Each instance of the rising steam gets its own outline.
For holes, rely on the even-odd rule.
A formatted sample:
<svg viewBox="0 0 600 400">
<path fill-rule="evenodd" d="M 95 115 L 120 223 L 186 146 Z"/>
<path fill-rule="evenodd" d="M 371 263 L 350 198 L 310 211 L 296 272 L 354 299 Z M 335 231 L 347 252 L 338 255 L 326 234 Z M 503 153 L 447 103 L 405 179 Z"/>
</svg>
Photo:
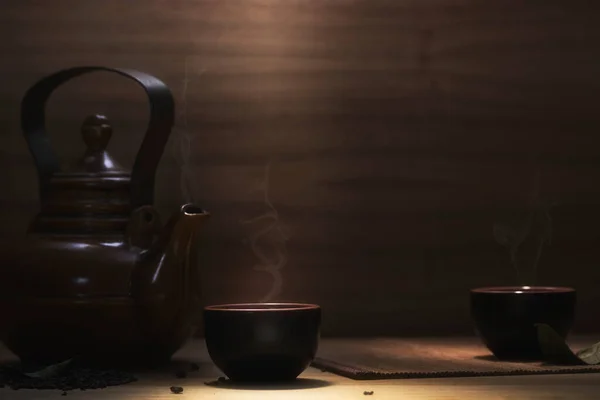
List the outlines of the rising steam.
<svg viewBox="0 0 600 400">
<path fill-rule="evenodd" d="M 281 294 L 283 283 L 281 271 L 287 262 L 285 242 L 289 239 L 289 235 L 279 219 L 279 215 L 269 198 L 270 177 L 271 161 L 265 165 L 265 175 L 257 190 L 261 190 L 264 194 L 263 200 L 267 210 L 259 216 L 246 220 L 239 221 L 241 224 L 254 226 L 253 232 L 246 242 L 250 244 L 253 252 L 259 261 L 253 268 L 258 271 L 263 271 L 271 275 L 273 282 L 270 290 L 260 302 L 269 302 Z M 188 129 L 188 106 L 187 101 L 190 82 L 190 58 L 186 57 L 184 63 L 184 76 L 181 89 L 181 96 L 178 103 L 175 125 L 172 132 L 173 148 L 173 154 L 180 169 L 180 189 L 184 202 L 195 202 L 191 162 L 190 164 L 191 154 L 192 136 Z"/>
<path fill-rule="evenodd" d="M 502 223 L 498 222 L 493 224 L 493 232 L 496 242 L 508 249 L 511 263 L 515 271 L 518 284 L 523 285 L 534 285 L 537 277 L 537 269 L 544 245 L 550 243 L 552 232 L 552 219 L 550 213 L 551 209 L 555 204 L 543 200 L 540 195 L 540 172 L 539 167 L 535 169 L 533 187 L 525 212 L 520 215 L 515 215 L 510 221 Z"/>
<path fill-rule="evenodd" d="M 187 203 L 194 201 L 193 191 L 191 186 L 192 176 L 191 164 L 190 162 L 192 138 L 188 130 L 188 118 L 187 111 L 188 107 L 187 103 L 188 89 L 190 81 L 189 76 L 189 57 L 185 57 L 184 64 L 184 77 L 182 83 L 181 95 L 177 109 L 178 111 L 176 117 L 175 126 L 172 131 L 173 149 L 173 153 L 176 161 L 180 169 L 180 189 L 183 200 Z"/>
<path fill-rule="evenodd" d="M 263 202 L 267 209 L 264 213 L 256 217 L 246 220 L 239 221 L 240 223 L 254 225 L 260 222 L 267 225 L 255 229 L 246 242 L 249 242 L 253 252 L 260 262 L 253 267 L 257 271 L 261 271 L 266 272 L 271 275 L 273 282 L 270 290 L 260 302 L 268 302 L 273 300 L 281 294 L 283 284 L 283 280 L 281 270 L 287 263 L 286 250 L 286 241 L 290 238 L 284 227 L 280 222 L 278 212 L 273 205 L 269 198 L 270 176 L 271 162 L 268 162 L 265 167 L 265 176 L 258 189 L 264 192 Z"/>
</svg>

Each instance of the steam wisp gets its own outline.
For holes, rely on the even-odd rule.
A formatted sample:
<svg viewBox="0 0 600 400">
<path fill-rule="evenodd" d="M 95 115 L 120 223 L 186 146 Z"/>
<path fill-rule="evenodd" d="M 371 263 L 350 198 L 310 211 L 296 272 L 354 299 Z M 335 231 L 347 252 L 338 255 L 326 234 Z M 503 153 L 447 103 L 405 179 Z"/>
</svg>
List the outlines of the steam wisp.
<svg viewBox="0 0 600 400">
<path fill-rule="evenodd" d="M 287 264 L 286 247 L 285 243 L 290 238 L 284 226 L 280 222 L 279 214 L 269 198 L 271 161 L 265 165 L 264 178 L 257 188 L 263 192 L 263 202 L 267 209 L 264 213 L 253 218 L 240 221 L 241 224 L 255 227 L 249 237 L 245 242 L 249 244 L 254 254 L 258 259 L 258 263 L 254 266 L 254 270 L 268 273 L 272 279 L 271 289 L 260 302 L 269 302 L 278 297 L 281 293 L 283 285 L 282 268 Z M 172 134 L 173 146 L 173 154 L 180 169 L 180 188 L 183 201 L 187 203 L 195 203 L 194 189 L 192 172 L 191 157 L 192 136 L 188 129 L 188 90 L 191 82 L 190 75 L 190 57 L 185 57 L 184 64 L 184 75 L 181 90 L 181 96 L 178 102 L 176 119 Z"/>
<path fill-rule="evenodd" d="M 272 283 L 270 291 L 259 301 L 264 302 L 270 302 L 277 298 L 282 292 L 283 278 L 281 271 L 287 262 L 286 251 L 286 246 L 285 244 L 289 237 L 284 226 L 280 223 L 279 214 L 270 200 L 269 195 L 271 162 L 268 162 L 265 167 L 265 173 L 263 181 L 259 184 L 259 190 L 263 191 L 264 195 L 263 200 L 267 209 L 263 214 L 247 220 L 240 221 L 240 223 L 252 225 L 260 222 L 267 225 L 253 231 L 247 241 L 250 245 L 255 256 L 258 258 L 259 262 L 254 266 L 254 270 L 266 272 L 272 276 Z"/>
<path fill-rule="evenodd" d="M 190 62 L 189 57 L 185 57 L 184 64 L 184 77 L 182 83 L 181 96 L 176 108 L 177 112 L 175 126 L 172 131 L 173 149 L 173 153 L 176 161 L 180 169 L 180 188 L 183 201 L 187 203 L 194 202 L 192 182 L 191 154 L 192 136 L 189 132 L 188 127 L 188 106 L 187 102 L 188 96 L 188 90 L 190 82 Z"/>
<path fill-rule="evenodd" d="M 534 285 L 537 278 L 537 269 L 544 245 L 550 243 L 552 234 L 552 219 L 550 213 L 551 209 L 555 204 L 540 199 L 540 170 L 536 167 L 533 189 L 525 213 L 515 217 L 512 221 L 505 223 L 496 222 L 493 226 L 493 232 L 496 242 L 508 249 L 511 263 L 515 271 L 518 285 Z M 526 266 L 527 258 L 525 253 L 533 247 L 534 255 L 529 268 Z M 525 277 L 528 268 L 531 276 Z"/>
</svg>

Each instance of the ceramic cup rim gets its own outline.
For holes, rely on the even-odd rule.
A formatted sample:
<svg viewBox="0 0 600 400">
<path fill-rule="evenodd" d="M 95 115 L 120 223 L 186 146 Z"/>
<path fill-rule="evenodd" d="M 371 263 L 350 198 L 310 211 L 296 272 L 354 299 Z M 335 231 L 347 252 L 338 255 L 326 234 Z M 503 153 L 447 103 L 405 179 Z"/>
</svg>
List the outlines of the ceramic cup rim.
<svg viewBox="0 0 600 400">
<path fill-rule="evenodd" d="M 318 310 L 321 308 L 319 305 L 307 303 L 281 302 L 267 302 L 265 303 L 257 302 L 251 303 L 231 303 L 205 306 L 203 310 L 214 312 L 292 312 L 297 311 Z"/>
<path fill-rule="evenodd" d="M 471 289 L 471 293 L 484 294 L 528 294 L 532 295 L 543 294 L 563 294 L 576 292 L 575 288 L 559 286 L 528 286 L 501 286 L 483 287 Z"/>
</svg>

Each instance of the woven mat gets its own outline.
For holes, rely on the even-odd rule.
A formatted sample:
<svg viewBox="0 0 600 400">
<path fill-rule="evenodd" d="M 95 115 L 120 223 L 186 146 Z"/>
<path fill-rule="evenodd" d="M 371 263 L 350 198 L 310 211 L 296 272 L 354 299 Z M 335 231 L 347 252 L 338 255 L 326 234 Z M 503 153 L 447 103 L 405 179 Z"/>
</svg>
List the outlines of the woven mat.
<svg viewBox="0 0 600 400">
<path fill-rule="evenodd" d="M 586 373 L 600 373 L 600 366 L 562 366 L 550 365 L 540 362 L 502 362 L 493 357 L 477 338 L 376 338 L 374 339 L 324 339 L 320 345 L 318 354 L 312 366 L 327 372 L 357 380 L 396 379 L 487 376 L 559 374 Z M 571 348 L 576 351 L 597 341 L 597 338 L 580 338 L 569 341 Z"/>
</svg>

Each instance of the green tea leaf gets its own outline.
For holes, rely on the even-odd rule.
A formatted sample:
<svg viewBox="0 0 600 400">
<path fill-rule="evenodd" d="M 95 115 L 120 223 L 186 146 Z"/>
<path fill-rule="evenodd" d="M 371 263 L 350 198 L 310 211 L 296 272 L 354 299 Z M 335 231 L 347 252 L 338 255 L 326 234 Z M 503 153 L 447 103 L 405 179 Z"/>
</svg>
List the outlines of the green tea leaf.
<svg viewBox="0 0 600 400">
<path fill-rule="evenodd" d="M 588 363 L 586 362 L 573 353 L 562 337 L 551 327 L 548 324 L 535 324 L 537 331 L 538 341 L 541 350 L 547 361 L 555 364 L 566 365 L 584 365 Z"/>
<path fill-rule="evenodd" d="M 575 354 L 588 365 L 595 365 L 600 364 L 600 342 L 588 348 L 581 350 Z"/>
</svg>

